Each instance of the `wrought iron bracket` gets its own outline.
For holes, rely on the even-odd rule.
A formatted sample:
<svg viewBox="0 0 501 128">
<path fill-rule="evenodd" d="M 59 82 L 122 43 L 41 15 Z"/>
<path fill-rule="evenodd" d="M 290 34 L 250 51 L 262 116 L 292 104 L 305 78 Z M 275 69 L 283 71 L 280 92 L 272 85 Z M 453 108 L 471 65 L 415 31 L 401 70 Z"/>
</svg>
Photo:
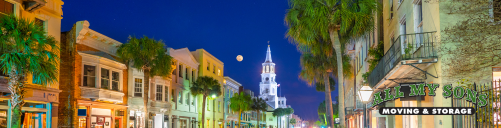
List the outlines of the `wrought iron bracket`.
<svg viewBox="0 0 501 128">
<path fill-rule="evenodd" d="M 425 72 L 425 79 L 426 77 L 427 79 L 426 74 L 431 76 L 435 78 L 439 78 L 438 77 L 429 73 L 428 72 L 421 69 L 417 67 L 412 64 L 406 64 L 404 65 L 409 65 L 423 72 L 424 74 Z"/>
</svg>

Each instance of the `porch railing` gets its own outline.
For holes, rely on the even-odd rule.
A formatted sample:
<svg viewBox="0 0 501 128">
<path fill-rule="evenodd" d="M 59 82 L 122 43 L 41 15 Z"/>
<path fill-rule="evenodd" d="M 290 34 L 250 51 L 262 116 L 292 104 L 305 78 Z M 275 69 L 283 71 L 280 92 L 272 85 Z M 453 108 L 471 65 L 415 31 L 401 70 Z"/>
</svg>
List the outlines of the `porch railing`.
<svg viewBox="0 0 501 128">
<path fill-rule="evenodd" d="M 500 107 L 501 101 L 501 80 L 495 80 L 490 83 L 482 84 L 463 85 L 462 87 L 468 88 L 474 91 L 478 92 L 478 95 L 483 94 L 487 94 L 487 102 L 488 102 L 486 106 L 480 107 L 475 104 L 471 102 L 466 100 L 466 98 L 456 99 L 458 98 L 450 98 L 452 101 L 452 107 L 472 107 L 476 110 L 475 114 L 471 115 L 453 115 L 452 127 L 455 128 L 501 128 L 501 105 Z M 477 98 L 477 103 L 480 102 Z"/>
<path fill-rule="evenodd" d="M 392 45 L 384 55 L 375 68 L 371 73 L 368 78 L 369 86 L 373 87 L 387 75 L 400 61 L 405 60 L 413 60 L 422 59 L 437 58 L 437 52 L 435 48 L 435 41 L 434 34 L 437 32 L 425 32 L 423 33 L 419 33 L 400 35 L 397 39 L 392 41 Z"/>
</svg>

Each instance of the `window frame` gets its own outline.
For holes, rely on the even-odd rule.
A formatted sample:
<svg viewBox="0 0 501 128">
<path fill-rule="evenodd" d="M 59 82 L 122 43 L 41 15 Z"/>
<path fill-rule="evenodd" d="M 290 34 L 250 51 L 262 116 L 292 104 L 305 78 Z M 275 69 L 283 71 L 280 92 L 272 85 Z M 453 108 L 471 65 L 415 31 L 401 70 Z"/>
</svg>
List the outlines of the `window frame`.
<svg viewBox="0 0 501 128">
<path fill-rule="evenodd" d="M 164 96 L 163 98 L 164 90 L 164 85 L 160 84 L 154 84 L 155 86 L 155 100 L 158 101 L 163 101 L 163 100 Z M 160 87 L 160 92 L 158 92 L 159 90 L 158 90 L 159 88 Z M 160 100 L 158 99 L 160 96 Z"/>
<path fill-rule="evenodd" d="M 82 76 L 81 77 L 82 81 L 80 82 L 80 86 L 84 87 L 88 87 L 87 86 L 83 86 L 83 82 L 84 74 L 83 76 L 84 70 L 83 66 L 87 65 L 91 66 L 95 66 L 96 72 L 96 86 L 94 87 L 89 87 L 91 88 L 104 89 L 102 88 L 101 87 L 101 69 L 107 69 L 111 74 L 113 71 L 119 73 L 119 79 L 118 92 L 123 92 L 123 70 L 121 70 L 117 68 L 111 67 L 98 62 L 89 62 L 84 60 L 86 59 L 82 59 L 81 68 L 82 66 L 81 72 Z M 109 81 L 110 86 L 112 85 L 111 75 L 108 77 L 110 77 Z M 106 89 L 106 90 L 115 91 L 115 90 L 110 89 Z M 81 57 L 84 58 L 86 57 Z"/>
<path fill-rule="evenodd" d="M 137 77 L 133 78 L 134 82 L 133 80 L 134 83 L 133 90 L 133 95 L 134 93 L 133 97 L 139 97 L 135 95 L 137 94 L 136 90 L 137 86 L 136 88 L 136 79 L 140 79 L 141 80 L 140 85 L 141 83 L 141 88 L 140 86 L 141 91 L 140 94 L 141 92 L 141 97 L 145 96 L 144 95 L 144 80 L 142 78 Z"/>
</svg>

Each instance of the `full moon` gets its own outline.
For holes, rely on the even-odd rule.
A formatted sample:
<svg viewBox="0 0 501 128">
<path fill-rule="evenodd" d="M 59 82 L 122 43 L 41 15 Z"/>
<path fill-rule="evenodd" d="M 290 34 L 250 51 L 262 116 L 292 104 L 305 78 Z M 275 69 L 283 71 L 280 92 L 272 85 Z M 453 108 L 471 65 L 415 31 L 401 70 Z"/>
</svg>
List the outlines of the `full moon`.
<svg viewBox="0 0 501 128">
<path fill-rule="evenodd" d="M 236 57 L 237 61 L 241 62 L 243 60 L 243 56 L 239 55 Z"/>
</svg>

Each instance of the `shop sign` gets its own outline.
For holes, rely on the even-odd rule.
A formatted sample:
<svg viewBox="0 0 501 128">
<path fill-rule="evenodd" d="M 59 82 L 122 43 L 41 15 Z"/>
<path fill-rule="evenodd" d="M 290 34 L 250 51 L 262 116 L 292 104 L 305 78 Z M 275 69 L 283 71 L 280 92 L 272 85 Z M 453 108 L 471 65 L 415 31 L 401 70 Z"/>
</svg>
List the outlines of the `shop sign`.
<svg viewBox="0 0 501 128">
<path fill-rule="evenodd" d="M 475 108 L 471 107 L 383 107 L 378 110 L 381 115 L 473 115 L 475 112 Z M 444 98 L 454 98 L 459 99 L 466 98 L 466 100 L 481 107 L 487 106 L 487 94 L 482 94 L 470 89 L 458 86 L 453 88 L 452 85 L 445 85 L 443 88 L 443 94 Z M 392 101 L 401 98 L 405 98 L 404 93 L 400 90 L 402 86 L 397 86 L 393 88 L 394 93 L 390 92 L 393 90 L 391 88 L 385 89 L 382 98 L 382 92 L 374 93 L 374 97 L 373 106 L 381 104 L 387 101 Z M 428 89 L 428 96 L 436 96 L 435 91 L 439 88 L 439 84 L 421 84 L 413 84 L 409 85 L 410 89 L 409 97 L 426 96 L 425 87 L 429 88 Z"/>
<path fill-rule="evenodd" d="M 25 99 L 28 100 L 38 101 L 51 102 L 58 102 L 58 99 L 59 93 L 46 91 L 42 90 L 32 89 L 28 89 L 26 90 Z"/>
</svg>

